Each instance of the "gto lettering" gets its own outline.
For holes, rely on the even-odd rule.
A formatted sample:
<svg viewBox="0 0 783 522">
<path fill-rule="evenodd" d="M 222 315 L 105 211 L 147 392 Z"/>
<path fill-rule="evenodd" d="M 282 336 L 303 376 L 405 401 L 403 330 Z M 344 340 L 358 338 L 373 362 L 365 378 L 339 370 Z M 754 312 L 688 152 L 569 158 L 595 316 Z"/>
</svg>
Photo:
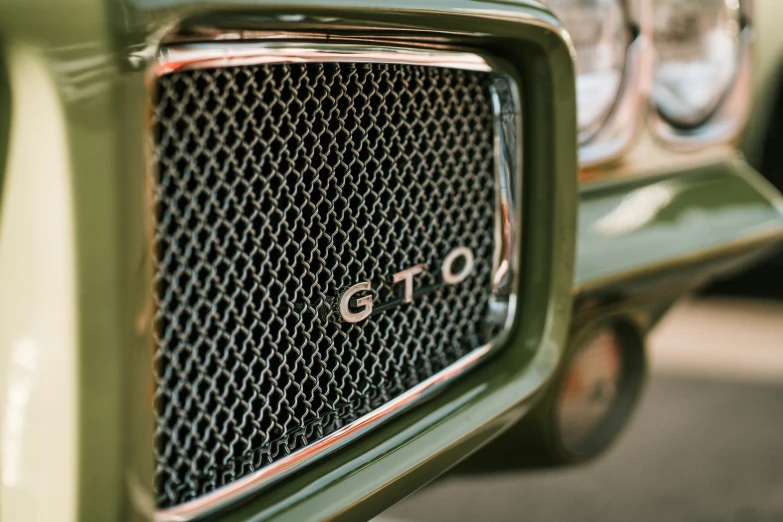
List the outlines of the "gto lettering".
<svg viewBox="0 0 783 522">
<path fill-rule="evenodd" d="M 472 272 L 474 268 L 474 255 L 469 248 L 461 246 L 452 250 L 443 261 L 441 267 L 441 274 L 443 285 L 455 285 L 465 280 Z M 352 309 L 351 301 L 358 292 L 371 291 L 371 282 L 360 282 L 350 287 L 341 296 L 339 302 L 339 308 L 341 316 L 346 322 L 355 323 L 362 321 L 373 313 L 373 298 L 371 294 L 357 298 L 354 306 L 361 308 L 357 311 Z M 402 303 L 409 303 L 413 301 L 415 291 L 414 277 L 424 272 L 425 264 L 420 264 L 393 274 L 393 284 L 404 283 Z M 378 306 L 384 308 L 394 306 L 394 302 Z M 456 263 L 461 259 L 461 266 Z M 430 287 L 434 290 L 438 287 Z"/>
</svg>

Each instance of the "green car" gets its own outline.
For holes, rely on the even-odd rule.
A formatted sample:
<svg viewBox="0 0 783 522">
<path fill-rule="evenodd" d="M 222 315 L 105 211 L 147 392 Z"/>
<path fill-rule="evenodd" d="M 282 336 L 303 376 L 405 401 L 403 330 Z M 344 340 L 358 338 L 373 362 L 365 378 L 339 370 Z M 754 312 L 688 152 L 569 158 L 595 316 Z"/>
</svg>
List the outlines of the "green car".
<svg viewBox="0 0 783 522">
<path fill-rule="evenodd" d="M 0 521 L 367 520 L 440 475 L 577 464 L 598 456 L 618 437 L 644 389 L 646 334 L 679 298 L 713 280 L 748 267 L 773 253 L 783 237 L 783 198 L 756 169 L 776 153 L 778 72 L 783 33 L 775 25 L 783 10 L 776 0 L 362 0 L 6 0 L 0 4 Z"/>
</svg>

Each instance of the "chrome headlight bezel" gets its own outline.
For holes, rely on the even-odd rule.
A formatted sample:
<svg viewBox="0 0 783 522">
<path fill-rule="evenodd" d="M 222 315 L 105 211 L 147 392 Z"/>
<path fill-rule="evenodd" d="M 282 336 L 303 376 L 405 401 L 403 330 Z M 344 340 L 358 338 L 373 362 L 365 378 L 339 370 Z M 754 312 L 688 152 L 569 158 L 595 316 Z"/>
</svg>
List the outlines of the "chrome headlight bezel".
<svg viewBox="0 0 783 522">
<path fill-rule="evenodd" d="M 577 105 L 577 123 L 579 135 L 579 143 L 585 143 L 601 128 L 614 107 L 624 78 L 627 49 L 632 36 L 632 29 L 628 26 L 624 0 L 545 0 L 546 5 L 558 16 L 570 34 L 575 54 Z"/>
<path fill-rule="evenodd" d="M 731 142 L 737 139 L 747 119 L 751 106 L 753 42 L 754 38 L 752 19 L 752 0 L 739 0 L 740 22 L 737 61 L 734 77 L 715 108 L 702 122 L 692 126 L 678 126 L 667 119 L 650 96 L 648 106 L 648 124 L 654 136 L 668 146 L 680 150 L 691 150 L 714 144 Z M 653 46 L 653 53 L 657 52 Z"/>
<path fill-rule="evenodd" d="M 642 126 L 644 118 L 646 101 L 649 90 L 651 64 L 650 60 L 651 42 L 645 23 L 649 16 L 646 0 L 619 0 L 625 16 L 625 25 L 629 35 L 621 84 L 613 105 L 600 127 L 582 142 L 580 139 L 579 158 L 581 168 L 594 166 L 618 158 L 630 147 Z"/>
<path fill-rule="evenodd" d="M 653 0 L 621 0 L 625 9 L 626 23 L 631 36 L 628 46 L 622 83 L 613 107 L 599 129 L 587 138 L 580 136 L 579 150 L 580 169 L 586 169 L 607 164 L 619 159 L 630 150 L 643 130 L 662 146 L 674 151 L 691 151 L 717 145 L 734 143 L 741 133 L 749 115 L 751 106 L 753 47 L 754 35 L 752 16 L 753 0 L 739 0 L 740 18 L 738 60 L 733 79 L 717 106 L 707 118 L 697 125 L 689 127 L 675 125 L 665 118 L 652 98 L 651 90 L 655 68 L 656 49 L 653 39 Z"/>
</svg>

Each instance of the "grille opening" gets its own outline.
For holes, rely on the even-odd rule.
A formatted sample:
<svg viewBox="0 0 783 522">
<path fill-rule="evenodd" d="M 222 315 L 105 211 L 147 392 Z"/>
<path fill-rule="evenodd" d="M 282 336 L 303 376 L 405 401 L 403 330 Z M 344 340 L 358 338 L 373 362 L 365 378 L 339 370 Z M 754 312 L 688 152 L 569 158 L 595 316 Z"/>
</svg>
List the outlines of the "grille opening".
<svg viewBox="0 0 783 522">
<path fill-rule="evenodd" d="M 490 73 L 416 65 L 352 63 L 311 63 L 243 66 L 177 72 L 158 78 L 154 120 L 154 138 L 158 175 L 156 193 L 156 427 L 155 436 L 157 504 L 163 509 L 191 500 L 287 456 L 363 416 L 449 366 L 490 339 L 491 329 L 484 324 L 491 292 L 495 217 L 494 125 L 489 91 Z M 423 262 L 428 266 L 416 279 L 417 288 L 440 285 L 440 261 L 456 246 L 468 246 L 475 256 L 475 269 L 468 278 L 353 324 L 334 320 L 335 297 L 356 282 L 370 281 L 379 303 L 398 299 L 400 288 L 392 284 L 392 274 Z"/>
</svg>

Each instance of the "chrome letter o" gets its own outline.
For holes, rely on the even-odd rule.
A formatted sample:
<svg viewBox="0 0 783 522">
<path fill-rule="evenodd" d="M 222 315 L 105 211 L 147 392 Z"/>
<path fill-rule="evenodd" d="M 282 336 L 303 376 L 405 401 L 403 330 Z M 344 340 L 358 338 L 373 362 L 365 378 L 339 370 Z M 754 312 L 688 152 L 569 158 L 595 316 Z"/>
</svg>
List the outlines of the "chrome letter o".
<svg viewBox="0 0 783 522">
<path fill-rule="evenodd" d="M 442 263 L 442 279 L 445 284 L 452 285 L 460 283 L 470 275 L 474 267 L 474 256 L 471 250 L 466 247 L 462 246 L 456 248 L 449 253 Z M 455 274 L 452 269 L 454 262 L 460 257 L 464 258 L 464 265 L 460 271 Z"/>
</svg>

